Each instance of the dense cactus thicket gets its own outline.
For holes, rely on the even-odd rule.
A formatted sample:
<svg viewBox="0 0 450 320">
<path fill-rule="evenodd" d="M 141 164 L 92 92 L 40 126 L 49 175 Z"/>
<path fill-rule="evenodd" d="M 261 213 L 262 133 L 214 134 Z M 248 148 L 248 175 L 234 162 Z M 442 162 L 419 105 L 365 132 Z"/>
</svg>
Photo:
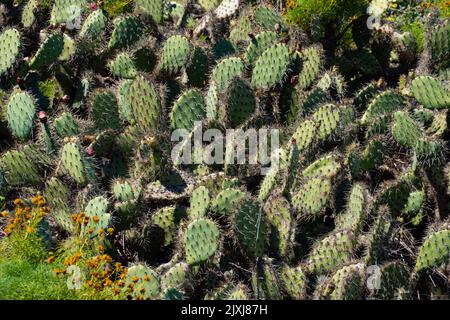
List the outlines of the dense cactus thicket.
<svg viewBox="0 0 450 320">
<path fill-rule="evenodd" d="M 82 298 L 178 299 L 449 299 L 450 249 L 450 128 L 450 25 L 447 6 L 438 1 L 332 1 L 171 0 L 102 1 L 72 0 L 10 0 L 0 3 L 0 192 L 2 208 L 0 246 L 3 257 L 29 259 L 31 247 L 42 246 L 37 264 L 49 263 L 59 277 L 73 279 L 77 267 Z M 277 129 L 280 133 L 280 163 L 262 176 L 261 165 L 232 163 L 229 150 L 240 140 L 227 145 L 224 164 L 185 164 L 173 158 L 171 135 L 174 129 L 185 129 L 192 137 L 200 124 L 205 129 Z M 0 283 L 0 298 L 9 296 Z"/>
</svg>

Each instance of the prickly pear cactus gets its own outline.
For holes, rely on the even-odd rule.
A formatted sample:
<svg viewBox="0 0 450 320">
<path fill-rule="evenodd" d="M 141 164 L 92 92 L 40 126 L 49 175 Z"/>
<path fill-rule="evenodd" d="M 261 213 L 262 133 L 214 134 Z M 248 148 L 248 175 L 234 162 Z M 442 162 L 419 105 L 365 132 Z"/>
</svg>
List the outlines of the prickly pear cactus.
<svg viewBox="0 0 450 320">
<path fill-rule="evenodd" d="M 144 30 L 144 26 L 138 18 L 134 16 L 129 16 L 117 18 L 114 22 L 115 26 L 108 45 L 108 49 L 117 49 L 126 48 L 130 46 L 136 42 L 142 37 Z"/>
<path fill-rule="evenodd" d="M 61 154 L 61 164 L 64 171 L 67 175 L 71 177 L 74 181 L 80 185 L 85 185 L 95 179 L 95 173 L 92 164 L 76 142 L 69 142 L 64 145 Z"/>
<path fill-rule="evenodd" d="M 152 0 L 91 1 L 83 0 L 7 0 L 0 3 L 0 230 L 0 248 L 8 248 L 0 260 L 11 261 L 35 251 L 34 231 L 45 240 L 48 265 L 66 281 L 72 261 L 83 270 L 81 289 L 70 293 L 84 299 L 219 299 L 236 300 L 279 299 L 318 299 L 331 300 L 448 298 L 450 173 L 449 140 L 450 76 L 450 26 L 445 1 L 358 1 Z M 15 222 L 30 215 L 4 219 L 15 205 L 26 211 L 28 199 L 41 206 L 44 197 L 40 227 L 27 228 L 25 238 L 13 235 L 26 225 Z M 2 293 L 7 299 L 11 290 Z"/>
<path fill-rule="evenodd" d="M 350 231 L 341 231 L 330 235 L 321 240 L 319 240 L 315 243 L 307 261 L 307 270 L 312 273 L 321 274 L 332 270 L 342 264 L 347 262 L 351 259 L 355 249 L 355 243 L 356 241 L 354 233 Z"/>
<path fill-rule="evenodd" d="M 131 110 L 131 114 L 133 119 L 137 124 L 140 130 L 146 132 L 157 128 L 159 124 L 158 120 L 159 120 L 161 109 L 159 95 L 155 87 L 143 77 L 138 77 L 132 82 L 128 91 L 129 99 L 129 106 Z"/>
<path fill-rule="evenodd" d="M 84 210 L 85 215 L 88 220 L 88 224 L 83 224 L 81 230 L 81 234 L 86 237 L 95 237 L 101 234 L 107 230 L 109 225 L 110 225 L 111 215 L 107 212 L 108 208 L 108 200 L 103 197 L 96 197 L 88 202 Z"/>
<path fill-rule="evenodd" d="M 195 266 L 205 262 L 215 254 L 219 247 L 220 236 L 218 228 L 214 221 L 207 219 L 197 219 L 189 224 L 185 232 L 183 241 L 187 264 Z"/>
<path fill-rule="evenodd" d="M 430 268 L 437 267 L 442 264 L 449 262 L 450 250 L 450 229 L 444 227 L 442 230 L 435 232 L 431 233 L 424 241 L 419 250 L 417 258 L 415 267 L 415 271 L 419 272 Z"/>
<path fill-rule="evenodd" d="M 135 264 L 127 269 L 125 281 L 123 288 L 123 292 L 125 296 L 129 295 L 136 300 L 153 300 L 159 295 L 160 291 L 160 279 L 158 275 L 155 271 L 143 264 Z"/>
<path fill-rule="evenodd" d="M 450 92 L 444 85 L 444 84 L 437 79 L 427 76 L 423 76 L 417 78 L 412 81 L 411 87 L 411 91 L 415 99 L 421 104 L 425 107 L 431 109 L 438 109 L 449 108 L 450 104 Z"/>
<path fill-rule="evenodd" d="M 18 30 L 12 28 L 4 31 L 0 34 L 0 56 L 2 57 L 0 60 L 0 76 L 2 76 L 6 73 L 10 71 L 16 63 L 19 56 L 21 44 L 20 34 Z"/>
<path fill-rule="evenodd" d="M 49 66 L 57 60 L 63 52 L 64 46 L 64 39 L 63 35 L 59 33 L 54 34 L 49 36 L 41 46 L 36 53 L 32 59 L 30 60 L 29 65 L 30 69 L 39 70 Z"/>
<path fill-rule="evenodd" d="M 200 121 L 204 119 L 206 114 L 206 108 L 203 96 L 197 89 L 193 89 L 184 93 L 175 103 L 173 107 L 172 111 L 170 115 L 172 128 L 175 129 L 192 129 L 196 121 Z"/>
<path fill-rule="evenodd" d="M 189 41 L 185 37 L 176 35 L 169 38 L 165 43 L 161 53 L 160 63 L 160 67 L 162 71 L 171 74 L 175 74 L 179 72 L 182 67 L 186 66 L 189 59 L 191 50 Z"/>
<path fill-rule="evenodd" d="M 287 46 L 282 44 L 278 44 L 270 48 L 263 52 L 256 62 L 253 71 L 252 81 L 252 85 L 258 88 L 271 88 L 277 84 L 281 83 L 287 71 L 288 66 L 289 62 L 289 50 Z"/>
<path fill-rule="evenodd" d="M 12 94 L 8 102 L 6 109 L 6 118 L 9 127 L 12 132 L 19 140 L 26 141 L 32 137 L 33 131 L 34 120 L 36 116 L 35 100 L 28 92 L 18 90 Z"/>
<path fill-rule="evenodd" d="M 261 256 L 264 250 L 266 239 L 268 229 L 266 219 L 262 210 L 258 203 L 249 199 L 244 199 L 238 206 L 238 208 L 233 217 L 234 233 L 241 248 L 252 257 L 257 257 Z"/>
</svg>

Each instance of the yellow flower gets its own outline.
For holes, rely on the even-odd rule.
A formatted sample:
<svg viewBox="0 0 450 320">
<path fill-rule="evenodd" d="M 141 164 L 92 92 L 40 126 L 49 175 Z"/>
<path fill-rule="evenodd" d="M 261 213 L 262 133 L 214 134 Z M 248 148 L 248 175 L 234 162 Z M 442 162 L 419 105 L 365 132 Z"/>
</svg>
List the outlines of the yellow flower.
<svg viewBox="0 0 450 320">
<path fill-rule="evenodd" d="M 32 227 L 27 227 L 26 232 L 29 233 L 33 233 L 35 229 Z"/>
</svg>

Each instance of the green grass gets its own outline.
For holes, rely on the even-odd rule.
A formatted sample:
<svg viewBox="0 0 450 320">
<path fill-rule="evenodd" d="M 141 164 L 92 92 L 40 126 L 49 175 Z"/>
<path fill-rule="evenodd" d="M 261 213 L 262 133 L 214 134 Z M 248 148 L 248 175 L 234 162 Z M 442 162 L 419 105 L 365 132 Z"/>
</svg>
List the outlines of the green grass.
<svg viewBox="0 0 450 320">
<path fill-rule="evenodd" d="M 44 300 L 77 299 L 77 292 L 73 290 L 68 289 L 64 279 L 56 277 L 53 272 L 52 266 L 46 263 L 34 264 L 30 262 L 22 260 L 0 260 L 0 300 Z"/>
</svg>

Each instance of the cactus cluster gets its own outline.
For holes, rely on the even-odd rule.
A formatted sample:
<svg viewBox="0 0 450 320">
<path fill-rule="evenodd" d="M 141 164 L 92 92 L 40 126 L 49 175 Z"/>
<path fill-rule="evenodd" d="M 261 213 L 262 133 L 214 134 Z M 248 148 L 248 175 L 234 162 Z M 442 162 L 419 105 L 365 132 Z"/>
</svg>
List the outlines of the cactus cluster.
<svg viewBox="0 0 450 320">
<path fill-rule="evenodd" d="M 10 200 L 15 195 L 43 194 L 52 211 L 47 218 L 64 237 L 74 236 L 76 228 L 70 214 L 79 211 L 92 218 L 80 228 L 82 236 L 93 240 L 111 226 L 118 231 L 107 244 L 129 267 L 123 277 L 123 294 L 132 299 L 391 299 L 429 297 L 447 286 L 450 261 L 450 155 L 448 151 L 450 139 L 450 24 L 439 17 L 426 35 L 423 53 L 411 48 L 410 36 L 388 24 L 371 31 L 357 23 L 345 35 L 352 44 L 332 53 L 319 21 L 311 17 L 312 28 L 303 31 L 291 23 L 274 6 L 242 0 L 203 0 L 191 1 L 135 0 L 130 12 L 112 16 L 100 2 L 57 0 L 48 9 L 35 0 L 27 0 L 16 6 L 22 15 L 0 32 L 0 196 Z M 179 141 L 171 140 L 172 132 L 185 132 L 188 138 L 196 137 L 199 126 L 226 135 L 227 129 L 279 130 L 280 148 L 270 152 L 279 155 L 279 163 L 262 176 L 262 164 L 234 164 L 232 146 L 247 144 L 237 138 L 224 144 L 223 163 L 199 163 L 198 148 L 183 156 L 195 161 L 191 165 L 180 161 Z M 202 151 L 213 151 L 211 138 L 197 146 Z"/>
</svg>

